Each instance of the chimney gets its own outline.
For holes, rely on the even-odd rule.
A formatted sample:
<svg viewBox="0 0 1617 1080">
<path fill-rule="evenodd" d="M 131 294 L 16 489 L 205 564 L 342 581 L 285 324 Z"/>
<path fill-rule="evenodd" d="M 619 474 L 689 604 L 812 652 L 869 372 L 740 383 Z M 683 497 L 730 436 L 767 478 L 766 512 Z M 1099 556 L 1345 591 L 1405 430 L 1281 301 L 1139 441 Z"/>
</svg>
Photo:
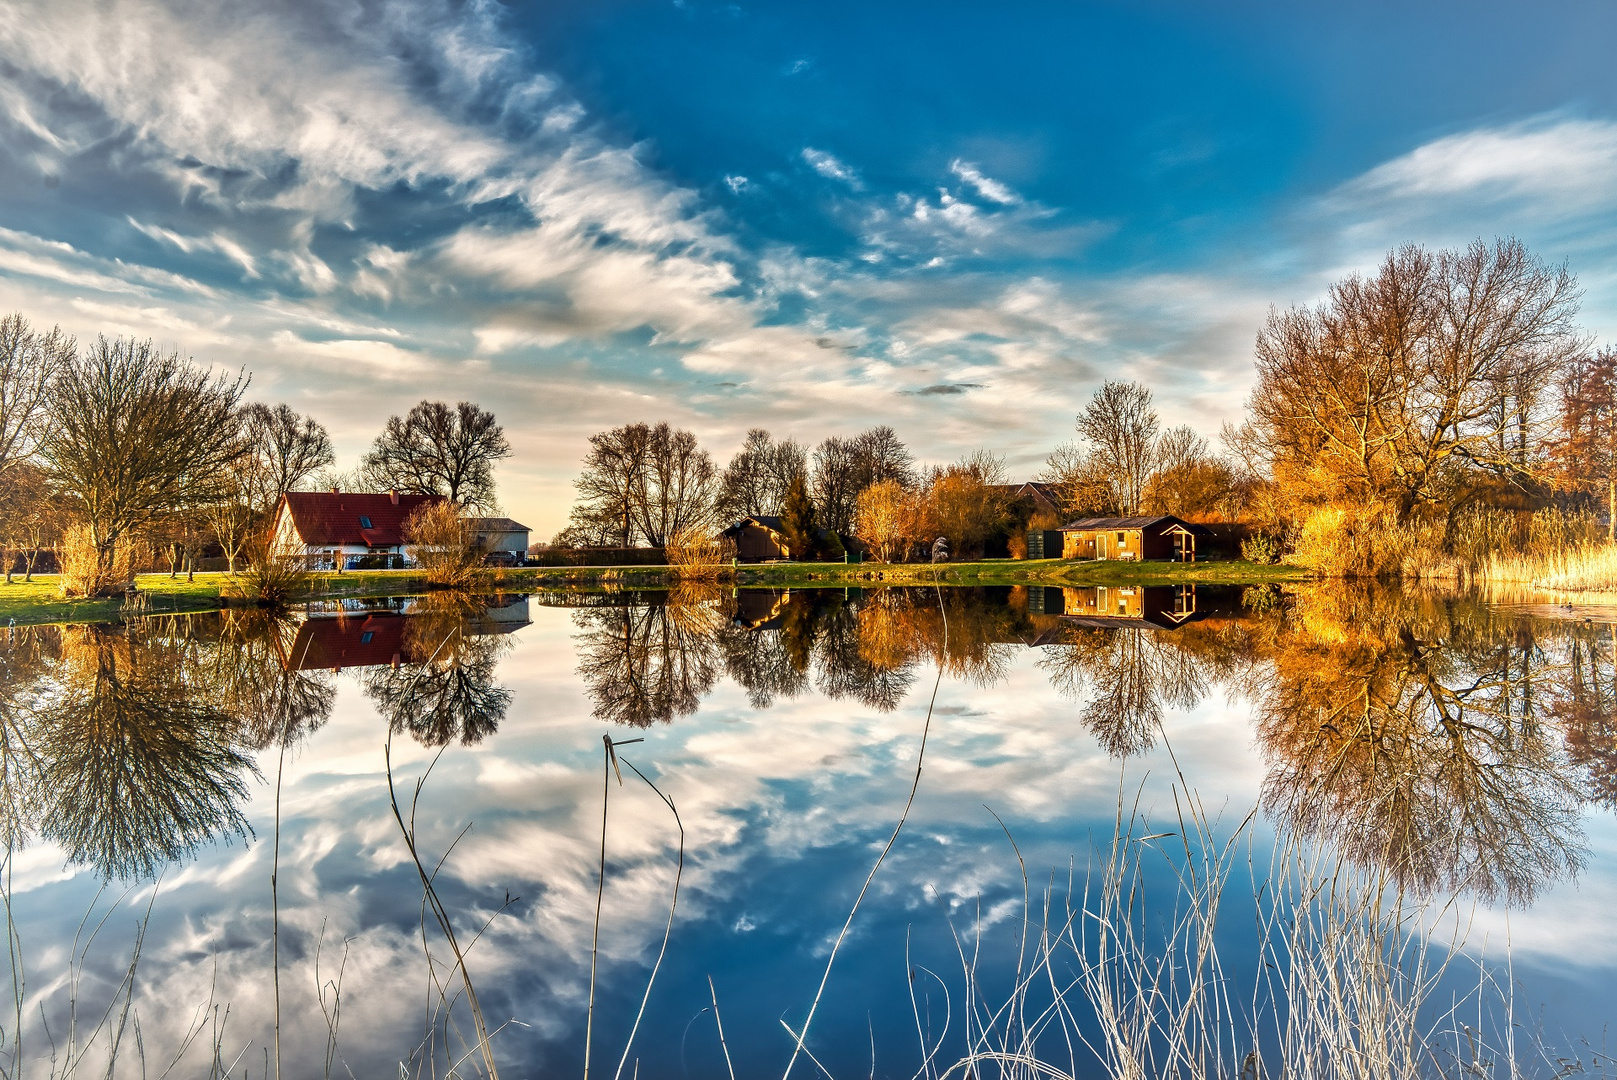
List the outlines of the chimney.
<svg viewBox="0 0 1617 1080">
<path fill-rule="evenodd" d="M 330 493 L 335 495 L 340 493 L 340 489 L 337 485 L 333 485 L 330 490 Z"/>
<path fill-rule="evenodd" d="M 399 505 L 399 496 L 396 489 L 390 488 L 388 493 L 392 504 L 395 506 Z"/>
</svg>

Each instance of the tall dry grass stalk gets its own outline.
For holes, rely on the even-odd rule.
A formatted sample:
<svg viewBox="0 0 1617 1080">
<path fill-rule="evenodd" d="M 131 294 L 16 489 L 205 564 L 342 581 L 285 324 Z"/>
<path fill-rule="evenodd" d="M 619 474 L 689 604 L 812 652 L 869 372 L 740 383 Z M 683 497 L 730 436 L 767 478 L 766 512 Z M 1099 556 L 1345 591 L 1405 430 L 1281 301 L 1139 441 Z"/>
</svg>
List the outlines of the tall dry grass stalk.
<svg viewBox="0 0 1617 1080">
<path fill-rule="evenodd" d="M 1405 1080 L 1465 1076 L 1500 1080 L 1583 1071 L 1581 1061 L 1528 1044 L 1513 1013 L 1513 989 L 1484 959 L 1465 952 L 1468 922 L 1456 905 L 1413 902 L 1382 878 L 1360 871 L 1335 854 L 1283 837 L 1266 865 L 1254 857 L 1253 813 L 1225 834 L 1180 779 L 1172 819 L 1155 826 L 1119 793 L 1116 833 L 1081 888 L 1070 877 L 1063 893 L 1052 884 L 1037 900 L 1024 891 L 1023 928 L 1010 992 L 990 995 L 979 974 L 980 939 L 956 937 L 964 984 L 958 1003 L 941 977 L 925 972 L 946 994 L 945 1032 L 930 1038 L 915 1008 L 923 1060 L 917 1078 L 1074 1078 L 1093 1075 L 1095 1060 L 1113 1080 L 1261 1080 Z M 1230 966 L 1218 945 L 1231 928 L 1223 909 L 1249 876 L 1257 928 L 1257 952 Z M 956 1014 L 964 1030 L 960 1055 L 942 1067 L 941 1049 Z M 1236 981 L 1239 968 L 1255 968 L 1252 982 Z M 1234 919 L 1253 917 L 1245 896 Z"/>
</svg>

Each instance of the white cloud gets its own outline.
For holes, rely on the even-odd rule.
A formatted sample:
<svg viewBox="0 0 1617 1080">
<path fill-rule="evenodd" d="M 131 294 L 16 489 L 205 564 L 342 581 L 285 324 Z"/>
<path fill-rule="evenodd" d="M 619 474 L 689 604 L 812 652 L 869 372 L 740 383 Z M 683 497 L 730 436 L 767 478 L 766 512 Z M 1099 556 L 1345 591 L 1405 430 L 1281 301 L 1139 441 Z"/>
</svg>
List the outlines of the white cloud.
<svg viewBox="0 0 1617 1080">
<path fill-rule="evenodd" d="M 187 236 L 170 229 L 140 221 L 126 214 L 126 219 L 130 225 L 143 234 L 160 242 L 172 245 L 187 254 L 198 251 L 215 251 L 240 265 L 248 278 L 259 277 L 255 258 L 242 245 L 221 233 L 215 233 L 209 236 Z"/>
<path fill-rule="evenodd" d="M 1350 200 L 1379 197 L 1398 199 L 1445 198 L 1461 195 L 1484 198 L 1523 198 L 1556 200 L 1550 208 L 1564 212 L 1617 202 L 1610 178 L 1617 166 L 1617 124 L 1592 120 L 1541 118 L 1512 125 L 1475 130 L 1439 138 L 1373 169 L 1339 189 L 1338 198 Z"/>
<path fill-rule="evenodd" d="M 823 177 L 844 183 L 857 190 L 863 186 L 856 171 L 828 152 L 805 146 L 801 152 L 802 159 L 816 172 Z"/>
<path fill-rule="evenodd" d="M 963 181 L 976 190 L 981 197 L 1003 205 L 1016 205 L 1022 201 L 1021 197 L 1006 185 L 983 174 L 976 166 L 956 158 L 950 165 L 951 171 Z"/>
</svg>

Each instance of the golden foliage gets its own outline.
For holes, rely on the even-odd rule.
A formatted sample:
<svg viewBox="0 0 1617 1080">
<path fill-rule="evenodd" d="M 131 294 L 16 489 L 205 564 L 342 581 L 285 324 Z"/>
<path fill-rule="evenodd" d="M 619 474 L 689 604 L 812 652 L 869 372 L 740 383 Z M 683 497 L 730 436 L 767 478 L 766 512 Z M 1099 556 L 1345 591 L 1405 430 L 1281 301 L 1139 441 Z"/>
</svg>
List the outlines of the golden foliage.
<svg viewBox="0 0 1617 1080">
<path fill-rule="evenodd" d="M 689 527 L 680 530 L 671 536 L 665 546 L 665 557 L 679 580 L 716 582 L 733 576 L 733 562 L 736 553 L 734 542 L 728 538 L 714 535 L 705 528 Z"/>
<path fill-rule="evenodd" d="M 79 523 L 66 531 L 59 556 L 60 573 L 59 590 L 63 597 L 91 597 L 112 595 L 122 592 L 134 579 L 137 557 L 137 545 L 131 535 L 125 534 L 112 541 L 98 544 L 89 525 Z"/>
<path fill-rule="evenodd" d="M 436 587 L 464 588 L 480 577 L 486 551 L 454 502 L 444 500 L 424 505 L 411 515 L 404 531 L 409 556 L 423 571 L 429 584 Z"/>
</svg>

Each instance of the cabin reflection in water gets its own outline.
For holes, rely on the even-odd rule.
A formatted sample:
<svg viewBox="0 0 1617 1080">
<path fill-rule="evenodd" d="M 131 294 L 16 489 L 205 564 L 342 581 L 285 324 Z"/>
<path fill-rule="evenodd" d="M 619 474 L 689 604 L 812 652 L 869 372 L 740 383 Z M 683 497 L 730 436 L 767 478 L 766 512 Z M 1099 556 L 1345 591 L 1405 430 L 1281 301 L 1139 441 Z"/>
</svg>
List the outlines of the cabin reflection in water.
<svg viewBox="0 0 1617 1080">
<path fill-rule="evenodd" d="M 291 642 L 278 643 L 282 666 L 288 670 L 303 671 L 326 670 L 337 672 L 345 669 L 385 666 L 393 668 L 428 662 L 434 650 L 434 636 L 424 632 L 430 622 L 443 619 L 444 612 L 412 603 L 340 607 L 330 611 L 312 610 L 304 615 Z M 480 604 L 450 611 L 460 632 L 471 638 L 511 633 L 531 623 L 527 596 L 500 597 L 486 607 Z"/>
<path fill-rule="evenodd" d="M 1030 587 L 1028 591 L 1028 611 L 1030 615 L 1059 615 L 1073 626 L 1097 628 L 1171 629 L 1200 617 L 1197 588 L 1193 585 L 1174 586 L 1101 586 L 1080 588 Z"/>
</svg>

